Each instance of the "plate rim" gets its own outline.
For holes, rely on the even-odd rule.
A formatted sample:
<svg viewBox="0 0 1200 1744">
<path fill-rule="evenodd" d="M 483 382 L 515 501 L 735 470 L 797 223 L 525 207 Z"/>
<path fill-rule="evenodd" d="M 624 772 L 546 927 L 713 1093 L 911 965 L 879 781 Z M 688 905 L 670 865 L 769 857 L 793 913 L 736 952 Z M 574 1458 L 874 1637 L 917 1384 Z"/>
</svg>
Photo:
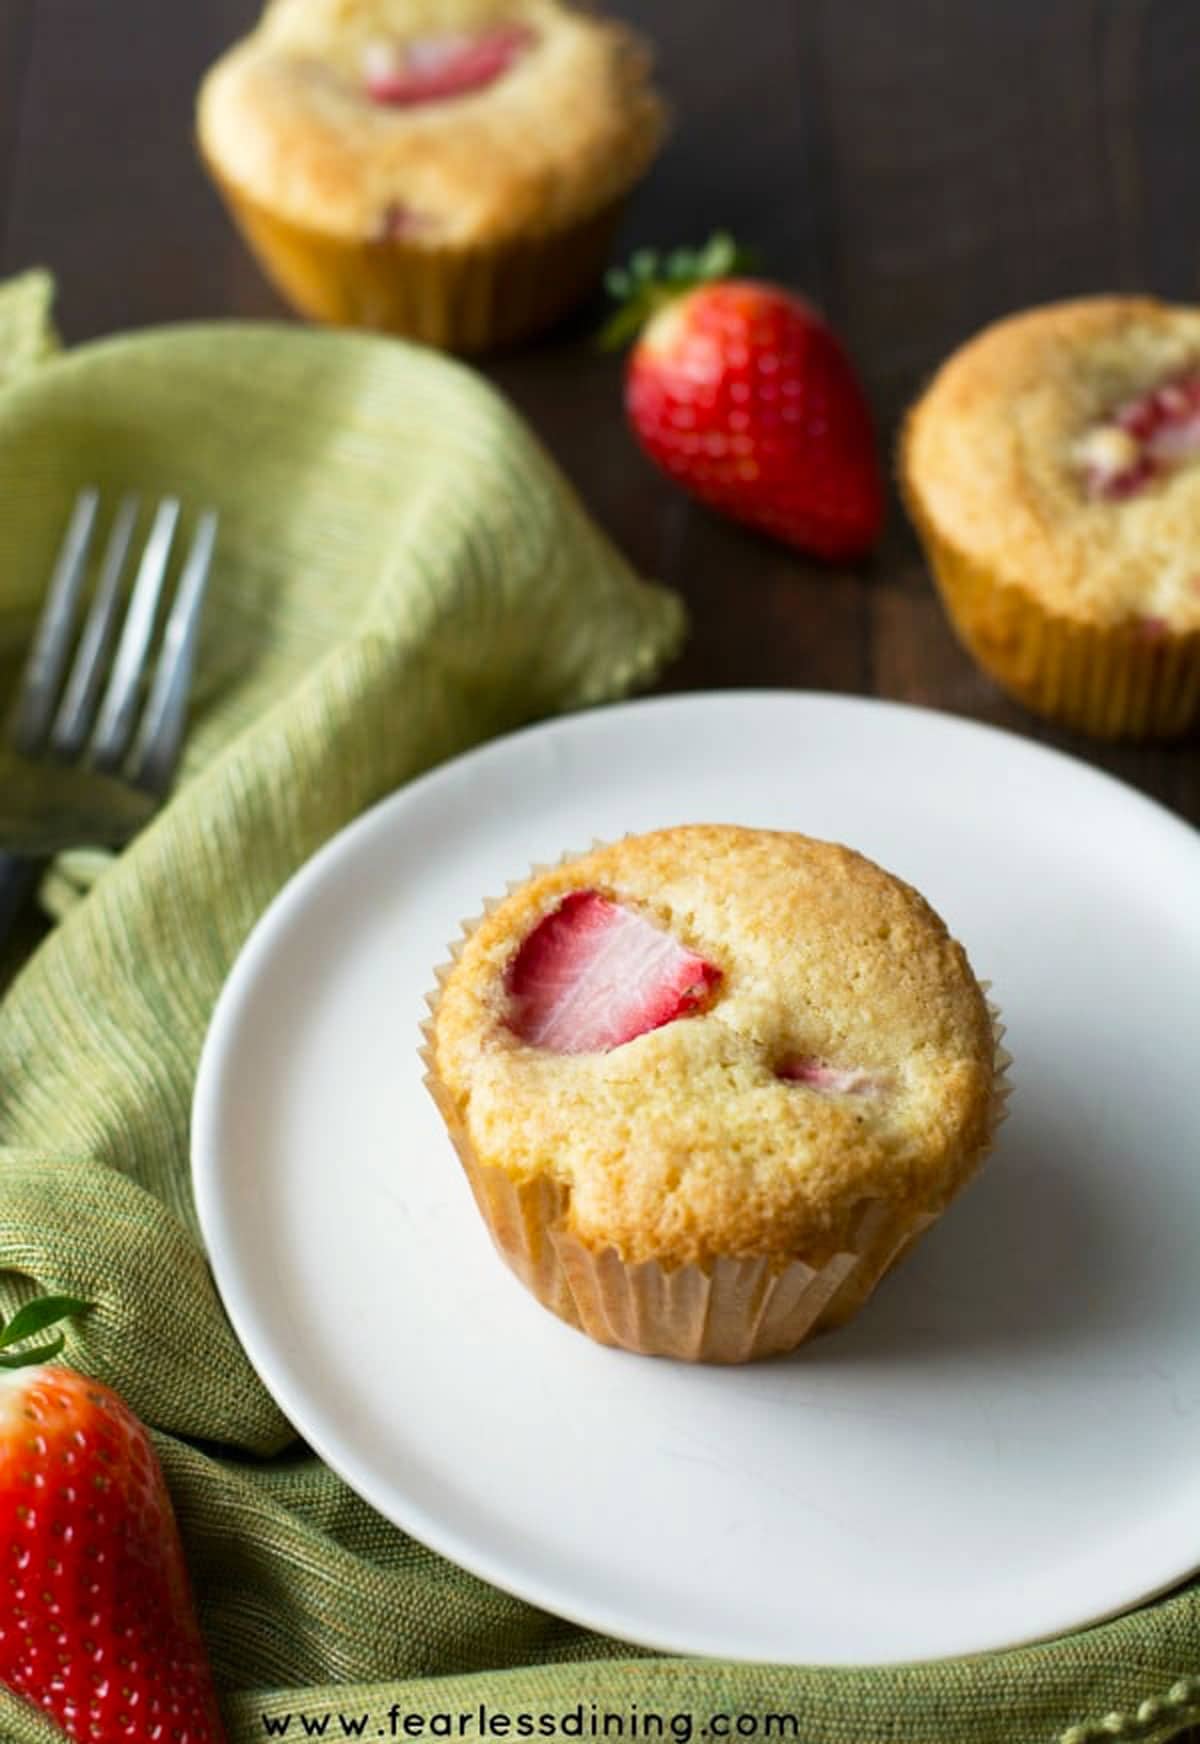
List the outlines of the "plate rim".
<svg viewBox="0 0 1200 1744">
<path fill-rule="evenodd" d="M 1012 744 L 1096 784 L 1123 805 L 1132 802 L 1151 828 L 1166 825 L 1181 848 L 1200 857 L 1200 831 L 1162 802 L 1080 756 L 1012 730 L 938 708 L 847 692 L 734 687 L 668 693 L 597 705 L 538 720 L 465 749 L 390 792 L 340 828 L 297 867 L 264 908 L 242 942 L 211 1011 L 197 1067 L 191 1107 L 189 1154 L 193 1200 L 213 1280 L 233 1332 L 261 1382 L 297 1432 L 327 1466 L 376 1512 L 438 1554 L 505 1593 L 582 1628 L 670 1656 L 752 1665 L 781 1663 L 776 1656 L 731 1653 L 725 1648 L 687 1646 L 671 1633 L 635 1632 L 603 1602 L 577 1604 L 555 1584 L 515 1578 L 501 1556 L 466 1539 L 419 1503 L 405 1499 L 404 1506 L 351 1447 L 326 1434 L 326 1418 L 313 1429 L 302 1383 L 294 1391 L 285 1363 L 256 1317 L 254 1299 L 226 1241 L 212 1130 L 217 1119 L 225 1032 L 277 934 L 290 923 L 292 908 L 324 877 L 327 867 L 418 801 L 423 791 L 505 754 L 525 740 L 589 731 L 599 721 L 660 712 L 704 710 L 715 704 L 734 707 L 787 704 L 907 715 L 963 735 Z M 996 1645 L 968 1645 L 936 1656 L 784 1662 L 817 1670 L 850 1671 L 954 1663 L 983 1653 L 991 1656 L 1019 1650 L 1110 1621 L 1158 1598 L 1200 1570 L 1200 1545 L 1194 1562 L 1184 1564 L 1099 1608 L 1067 1606 L 1053 1624 Z"/>
</svg>

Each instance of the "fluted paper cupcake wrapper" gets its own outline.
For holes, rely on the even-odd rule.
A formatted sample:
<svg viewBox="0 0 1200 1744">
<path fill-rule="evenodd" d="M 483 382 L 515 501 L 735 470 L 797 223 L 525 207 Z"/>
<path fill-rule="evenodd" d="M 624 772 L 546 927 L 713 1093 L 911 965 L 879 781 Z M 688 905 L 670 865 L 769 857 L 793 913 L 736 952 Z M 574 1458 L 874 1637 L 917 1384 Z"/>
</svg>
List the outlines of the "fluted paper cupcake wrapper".
<svg viewBox="0 0 1200 1744">
<path fill-rule="evenodd" d="M 433 1025 L 441 989 L 481 916 L 465 924 L 448 962 L 436 971 L 437 988 L 426 997 L 431 1014 L 422 1027 L 425 1082 L 445 1122 L 484 1221 L 500 1256 L 544 1307 L 600 1343 L 642 1354 L 713 1363 L 740 1363 L 789 1352 L 813 1334 L 844 1323 L 864 1304 L 879 1282 L 944 1210 L 918 1211 L 864 1198 L 834 1253 L 811 1265 L 799 1256 L 784 1265 L 765 1257 L 715 1256 L 710 1262 L 667 1268 L 655 1260 L 627 1263 L 613 1246 L 595 1251 L 569 1229 L 570 1185 L 542 1174 L 521 1182 L 478 1157 L 452 1096 L 438 1077 L 433 1049 Z M 986 1136 L 973 1166 L 977 1168 L 990 1150 L 1011 1090 L 1000 1010 L 988 999 L 994 1038 L 995 1073 Z M 484 915 L 497 905 L 497 899 L 484 904 Z M 567 853 L 560 865 L 581 857 Z"/>
<path fill-rule="evenodd" d="M 1152 619 L 1107 625 L 1072 619 L 1052 611 L 1031 591 L 1003 580 L 967 556 L 944 537 L 925 512 L 910 477 L 900 480 L 909 511 L 922 541 L 950 622 L 967 651 L 1004 690 L 1033 711 L 1078 731 L 1103 739 L 1155 739 L 1184 735 L 1200 721 L 1200 631 L 1176 632 Z"/>
<path fill-rule="evenodd" d="M 206 159 L 207 168 L 231 215 L 268 278 L 299 312 L 321 322 L 387 332 L 454 352 L 476 353 L 523 338 L 550 325 L 588 292 L 604 269 L 625 201 L 624 195 L 571 225 L 545 235 L 471 246 L 423 244 L 403 237 L 343 238 L 296 224 L 255 201 Z"/>
</svg>

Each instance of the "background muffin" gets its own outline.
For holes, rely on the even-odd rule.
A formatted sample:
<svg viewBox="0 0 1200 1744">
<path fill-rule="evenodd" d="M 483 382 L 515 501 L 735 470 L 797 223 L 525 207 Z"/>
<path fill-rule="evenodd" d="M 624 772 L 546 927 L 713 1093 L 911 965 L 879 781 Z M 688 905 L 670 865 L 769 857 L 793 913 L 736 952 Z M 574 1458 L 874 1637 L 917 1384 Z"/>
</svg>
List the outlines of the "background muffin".
<svg viewBox="0 0 1200 1744">
<path fill-rule="evenodd" d="M 909 418 L 902 451 L 903 485 L 951 618 L 968 649 L 1004 688 L 1037 711 L 1099 736 L 1160 736 L 1185 732 L 1200 718 L 1200 309 L 1169 307 L 1146 298 L 1100 297 L 1036 309 L 991 326 L 947 361 Z"/>
<path fill-rule="evenodd" d="M 518 337 L 551 320 L 587 289 L 603 265 L 622 200 L 653 159 L 663 131 L 663 110 L 648 81 L 648 51 L 628 28 L 543 0 L 273 0 L 256 31 L 218 61 L 199 92 L 198 131 L 203 154 L 237 221 L 269 274 L 301 311 L 323 320 L 391 330 L 450 348 L 472 350 Z"/>
<path fill-rule="evenodd" d="M 532 877 L 471 930 L 435 1001 L 429 1036 L 430 1086 L 454 1136 L 481 1210 L 504 1257 L 545 1305 L 600 1340 L 648 1353 L 734 1362 L 786 1349 L 853 1312 L 906 1245 L 945 1207 L 988 1149 L 997 1113 L 995 1042 L 989 1008 L 960 947 L 917 893 L 850 850 L 791 834 L 696 825 L 629 839 Z"/>
</svg>

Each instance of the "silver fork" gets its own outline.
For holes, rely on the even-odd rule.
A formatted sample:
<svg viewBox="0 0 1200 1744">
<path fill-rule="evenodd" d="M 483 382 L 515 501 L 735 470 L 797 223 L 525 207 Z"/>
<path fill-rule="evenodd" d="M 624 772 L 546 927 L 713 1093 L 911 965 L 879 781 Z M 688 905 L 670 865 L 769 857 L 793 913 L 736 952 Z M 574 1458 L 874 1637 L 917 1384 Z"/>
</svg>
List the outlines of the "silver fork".
<svg viewBox="0 0 1200 1744">
<path fill-rule="evenodd" d="M 153 663 L 154 630 L 181 511 L 178 498 L 160 500 L 144 544 L 122 619 L 122 583 L 139 513 L 139 498 L 127 493 L 117 508 L 102 556 L 92 600 L 76 640 L 76 628 L 99 511 L 99 492 L 91 487 L 79 493 L 57 558 L 17 693 L 8 731 L 11 748 L 26 760 L 77 764 L 117 779 L 160 801 L 169 787 L 183 742 L 198 626 L 216 538 L 217 514 L 207 509 L 198 518 Z M 0 854 L 0 939 L 7 932 L 32 883 L 36 862 L 17 854 Z M 150 681 L 141 704 L 144 677 Z"/>
</svg>

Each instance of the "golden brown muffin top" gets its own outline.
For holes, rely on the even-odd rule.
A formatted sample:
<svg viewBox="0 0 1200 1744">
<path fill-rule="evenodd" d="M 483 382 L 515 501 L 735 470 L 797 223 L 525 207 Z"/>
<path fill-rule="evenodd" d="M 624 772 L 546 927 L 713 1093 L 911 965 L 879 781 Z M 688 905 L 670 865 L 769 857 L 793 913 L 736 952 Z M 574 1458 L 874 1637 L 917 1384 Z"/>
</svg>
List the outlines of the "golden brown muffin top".
<svg viewBox="0 0 1200 1744">
<path fill-rule="evenodd" d="M 430 1060 L 479 1160 L 523 1181 L 543 1172 L 570 1186 L 569 1230 L 595 1250 L 612 1245 L 628 1263 L 653 1258 L 670 1267 L 724 1254 L 824 1261 L 866 1198 L 931 1213 L 941 1209 L 987 1149 L 995 1112 L 994 1042 L 989 1009 L 962 950 L 920 894 L 850 849 L 787 833 L 698 824 L 630 838 L 530 878 L 472 929 L 443 986 L 430 1029 Z M 592 891 L 644 917 L 720 973 L 702 1008 L 600 1053 L 561 1053 L 520 1039 L 509 976 L 521 946 L 571 892 Z"/>
<path fill-rule="evenodd" d="M 1102 296 L 1039 308 L 999 321 L 965 345 L 944 364 L 910 416 L 903 445 L 903 472 L 915 515 L 965 558 L 983 565 L 998 579 L 1033 593 L 1062 616 L 1107 625 L 1132 621 L 1148 630 L 1200 628 L 1200 308 L 1168 306 L 1146 297 Z"/>
<path fill-rule="evenodd" d="M 201 147 L 219 175 L 282 218 L 321 233 L 357 239 L 400 237 L 417 246 L 469 245 L 549 232 L 589 216 L 630 187 L 654 156 L 664 128 L 664 111 L 649 82 L 649 55 L 641 39 L 622 25 L 573 11 L 553 0 L 273 0 L 256 30 L 215 63 L 202 85 L 197 112 Z M 380 68 L 435 67 L 459 46 L 494 41 L 497 31 L 519 39 L 509 66 L 476 89 L 415 102 L 376 100 Z"/>
</svg>

